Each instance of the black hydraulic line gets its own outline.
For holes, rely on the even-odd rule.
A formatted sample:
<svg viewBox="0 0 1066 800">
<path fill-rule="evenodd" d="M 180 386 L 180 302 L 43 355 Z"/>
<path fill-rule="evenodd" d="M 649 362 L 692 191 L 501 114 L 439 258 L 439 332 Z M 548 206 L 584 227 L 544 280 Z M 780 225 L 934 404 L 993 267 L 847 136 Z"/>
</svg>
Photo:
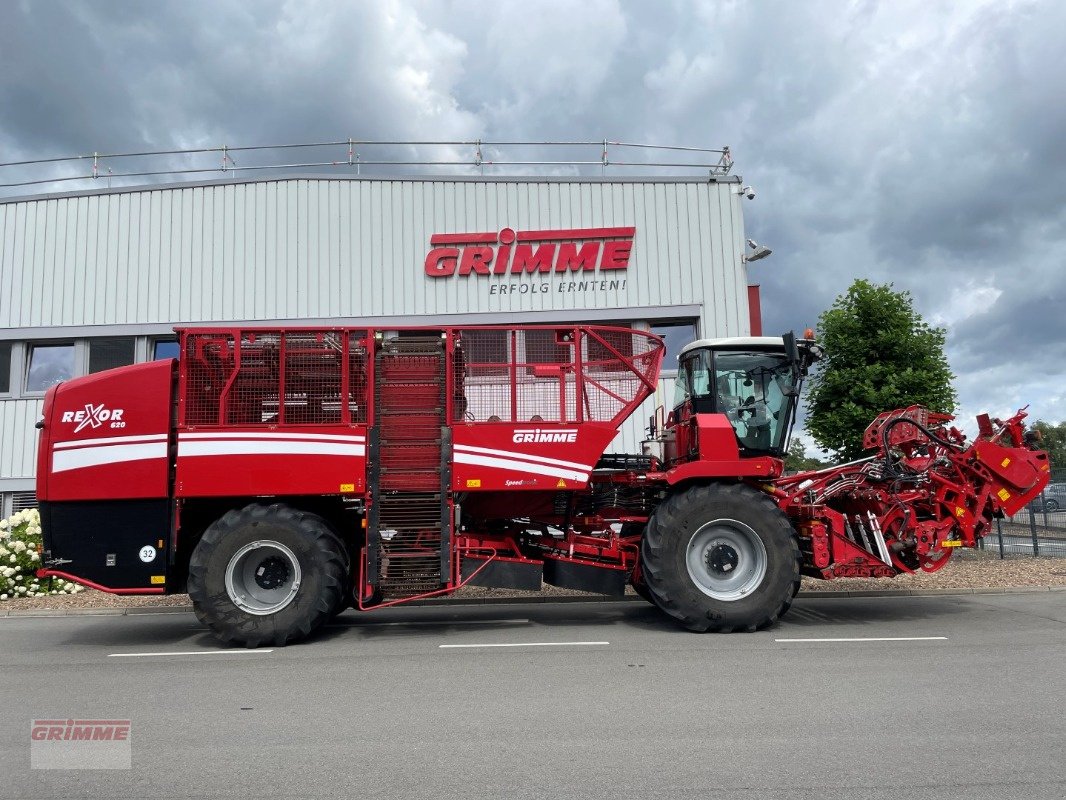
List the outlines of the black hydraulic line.
<svg viewBox="0 0 1066 800">
<path fill-rule="evenodd" d="M 901 416 L 893 419 L 886 423 L 881 432 L 882 444 L 885 455 L 884 459 L 886 472 L 894 477 L 903 477 L 903 473 L 897 469 L 892 462 L 888 437 L 890 430 L 900 424 L 909 423 L 925 434 L 927 438 L 951 450 L 959 451 L 963 449 L 956 444 L 942 438 L 920 423 L 908 417 Z"/>
</svg>

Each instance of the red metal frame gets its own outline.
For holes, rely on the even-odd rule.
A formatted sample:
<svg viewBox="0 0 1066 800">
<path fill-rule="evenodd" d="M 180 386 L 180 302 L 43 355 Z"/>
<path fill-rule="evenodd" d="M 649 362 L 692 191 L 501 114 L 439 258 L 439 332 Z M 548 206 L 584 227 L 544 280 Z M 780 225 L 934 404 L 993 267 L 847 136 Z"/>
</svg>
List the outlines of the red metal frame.
<svg viewBox="0 0 1066 800">
<path fill-rule="evenodd" d="M 578 424 L 594 421 L 618 425 L 632 413 L 656 388 L 664 347 L 661 339 L 653 334 L 629 328 L 605 326 L 464 326 L 403 328 L 407 331 L 443 332 L 446 342 L 449 419 L 453 419 L 451 404 L 456 387 L 452 359 L 456 344 L 465 332 L 502 331 L 509 333 L 510 354 L 507 363 L 467 362 L 467 367 L 497 367 L 508 372 L 511 422 L 519 422 L 520 378 L 524 370 L 532 370 L 534 375 L 558 378 L 560 422 Z M 290 327 L 286 328 L 178 328 L 183 356 L 179 363 L 178 414 L 179 428 L 225 427 L 234 390 L 241 374 L 245 338 L 269 335 L 278 335 L 281 367 L 278 374 L 277 396 L 285 398 L 287 371 L 284 367 L 289 334 L 332 334 L 340 337 L 342 347 L 340 383 L 342 397 L 352 389 L 352 377 L 349 367 L 349 353 L 360 343 L 351 336 L 354 331 L 365 332 L 368 351 L 383 331 L 374 329 Z M 217 419 L 214 423 L 189 420 L 190 375 L 194 365 L 207 365 L 204 343 L 219 338 L 232 342 L 232 350 L 223 353 L 223 361 L 229 362 L 225 383 L 219 393 Z M 566 346 L 573 354 L 569 362 L 539 362 L 528 356 L 519 361 L 518 335 L 524 331 L 556 331 L 557 344 Z M 624 375 L 633 375 L 643 388 L 627 397 L 607 385 L 607 380 L 595 377 L 590 373 L 598 366 L 612 372 L 616 382 Z M 590 386 L 607 396 L 619 406 L 608 418 L 599 418 L 591 412 Z M 647 349 L 629 354 L 621 352 L 604 334 L 632 337 L 631 342 L 643 341 Z M 586 364 L 584 352 L 585 341 L 594 342 L 609 354 L 611 359 Z M 364 402 L 368 409 L 368 423 L 373 419 L 373 357 L 367 357 L 368 378 Z M 279 418 L 270 424 L 278 428 L 311 424 L 286 420 L 284 403 L 279 403 Z M 567 374 L 572 374 L 575 393 L 573 414 L 568 414 Z M 351 424 L 347 404 L 342 402 L 340 424 Z"/>
<path fill-rule="evenodd" d="M 36 571 L 37 578 L 56 577 L 65 580 L 78 583 L 93 589 L 119 595 L 152 594 L 165 594 L 165 587 L 161 586 L 157 587 L 120 588 L 108 587 L 79 576 L 58 570 L 43 568 Z"/>
<path fill-rule="evenodd" d="M 1012 515 L 1039 494 L 1051 477 L 1046 453 L 1031 449 L 1024 437 L 1024 408 L 1007 421 L 982 419 L 978 439 L 968 444 L 960 431 L 948 425 L 954 417 L 917 407 L 883 413 L 868 427 L 863 441 L 876 452 L 870 459 L 778 479 L 769 490 L 792 521 L 800 537 L 809 574 L 819 577 L 885 577 L 918 571 L 932 572 L 943 568 L 957 547 L 972 547 L 991 530 L 996 514 Z M 880 536 L 889 557 L 887 564 L 876 546 Z"/>
</svg>

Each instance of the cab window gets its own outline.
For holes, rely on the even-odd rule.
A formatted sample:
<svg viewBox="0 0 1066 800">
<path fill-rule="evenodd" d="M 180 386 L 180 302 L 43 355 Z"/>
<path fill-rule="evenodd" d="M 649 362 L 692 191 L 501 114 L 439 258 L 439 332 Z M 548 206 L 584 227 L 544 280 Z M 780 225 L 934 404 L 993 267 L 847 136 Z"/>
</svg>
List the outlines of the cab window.
<svg viewBox="0 0 1066 800">
<path fill-rule="evenodd" d="M 676 410 L 690 399 L 705 399 L 710 393 L 710 385 L 711 373 L 709 352 L 704 350 L 687 354 L 681 359 L 676 380 L 673 406 Z"/>
<path fill-rule="evenodd" d="M 792 400 L 790 393 L 792 382 L 792 368 L 785 355 L 769 352 L 716 352 L 714 362 L 716 409 L 727 416 L 736 431 L 738 441 L 745 449 L 761 451 L 781 450 L 790 421 Z"/>
</svg>

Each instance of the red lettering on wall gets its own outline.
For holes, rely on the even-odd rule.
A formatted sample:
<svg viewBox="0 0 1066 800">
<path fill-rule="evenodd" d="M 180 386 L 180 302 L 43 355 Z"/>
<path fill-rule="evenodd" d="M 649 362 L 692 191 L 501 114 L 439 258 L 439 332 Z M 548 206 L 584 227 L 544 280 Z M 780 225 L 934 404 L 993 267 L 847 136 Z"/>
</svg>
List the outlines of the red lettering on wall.
<svg viewBox="0 0 1066 800">
<path fill-rule="evenodd" d="M 628 269 L 636 227 L 606 227 L 553 230 L 516 231 L 506 227 L 497 233 L 435 233 L 430 236 L 431 248 L 426 257 L 424 267 L 427 277 L 443 278 L 455 275 L 507 275 L 582 272 Z"/>
<path fill-rule="evenodd" d="M 478 246 L 474 247 L 468 247 L 464 249 L 459 269 L 459 275 L 468 275 L 473 271 L 480 275 L 486 275 L 490 274 L 489 264 L 491 264 L 494 254 L 491 247 L 483 246 Z"/>
<path fill-rule="evenodd" d="M 600 265 L 600 270 L 627 269 L 633 241 L 629 241 L 609 241 L 604 243 L 603 249 L 603 253 Z"/>
<path fill-rule="evenodd" d="M 600 242 L 593 241 L 582 244 L 579 249 L 577 244 L 568 242 L 560 245 L 555 267 L 556 272 L 575 271 L 591 271 L 595 269 L 600 247 Z"/>
<path fill-rule="evenodd" d="M 514 248 L 514 253 L 511 268 L 511 273 L 534 272 L 550 272 L 553 265 L 556 248 L 555 243 L 546 243 L 538 246 L 534 252 L 532 245 L 526 244 L 517 244 Z"/>
<path fill-rule="evenodd" d="M 425 273 L 431 277 L 448 277 L 454 273 L 460 251 L 456 248 L 444 247 L 430 250 L 425 261 Z"/>
</svg>

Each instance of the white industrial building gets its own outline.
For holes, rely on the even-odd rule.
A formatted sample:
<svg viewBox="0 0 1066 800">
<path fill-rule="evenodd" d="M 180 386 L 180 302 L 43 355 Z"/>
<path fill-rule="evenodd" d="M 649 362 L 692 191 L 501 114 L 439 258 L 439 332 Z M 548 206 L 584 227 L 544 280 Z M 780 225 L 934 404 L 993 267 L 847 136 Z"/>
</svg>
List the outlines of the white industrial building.
<svg viewBox="0 0 1066 800">
<path fill-rule="evenodd" d="M 670 347 L 658 402 L 666 402 L 676 350 L 693 338 L 758 334 L 758 291 L 747 280 L 741 180 L 725 171 L 693 177 L 441 177 L 291 176 L 145 186 L 0 199 L 0 514 L 33 504 L 37 422 L 45 389 L 56 381 L 119 365 L 175 355 L 174 325 L 219 324 L 410 325 L 613 322 L 664 334 Z M 632 418 L 614 448 L 635 453 L 651 406 Z M 522 258 L 513 239 L 530 243 Z M 478 244 L 483 256 L 464 254 Z"/>
</svg>

